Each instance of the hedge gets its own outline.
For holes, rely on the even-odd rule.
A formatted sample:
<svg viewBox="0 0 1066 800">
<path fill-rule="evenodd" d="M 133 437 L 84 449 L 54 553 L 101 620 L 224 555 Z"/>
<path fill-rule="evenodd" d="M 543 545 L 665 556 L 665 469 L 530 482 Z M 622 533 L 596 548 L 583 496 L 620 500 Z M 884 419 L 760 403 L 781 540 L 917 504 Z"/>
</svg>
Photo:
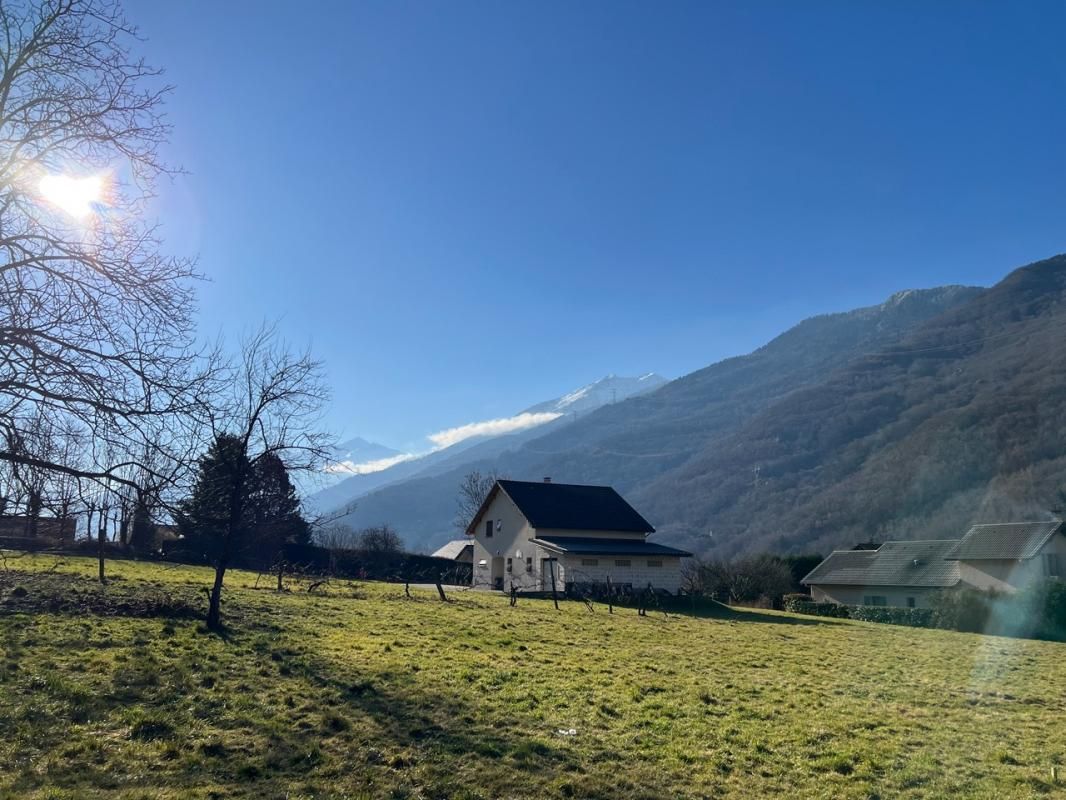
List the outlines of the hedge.
<svg viewBox="0 0 1066 800">
<path fill-rule="evenodd" d="M 807 595 L 789 595 L 784 598 L 785 610 L 797 613 L 917 627 L 934 628 L 1014 637 L 1066 641 L 1066 584 L 1055 579 L 1035 583 L 1015 594 L 1000 594 L 972 589 L 963 589 L 941 592 L 933 597 L 930 608 L 917 609 L 883 606 L 851 606 L 812 602 Z"/>
<path fill-rule="evenodd" d="M 844 605 L 829 602 L 819 603 L 808 600 L 801 600 L 791 596 L 784 600 L 784 606 L 786 611 L 811 615 L 839 618 L 849 618 L 849 607 Z"/>
<path fill-rule="evenodd" d="M 932 609 L 927 609 L 880 606 L 851 606 L 849 610 L 849 617 L 856 620 L 892 624 L 913 627 L 937 627 L 937 613 Z"/>
</svg>

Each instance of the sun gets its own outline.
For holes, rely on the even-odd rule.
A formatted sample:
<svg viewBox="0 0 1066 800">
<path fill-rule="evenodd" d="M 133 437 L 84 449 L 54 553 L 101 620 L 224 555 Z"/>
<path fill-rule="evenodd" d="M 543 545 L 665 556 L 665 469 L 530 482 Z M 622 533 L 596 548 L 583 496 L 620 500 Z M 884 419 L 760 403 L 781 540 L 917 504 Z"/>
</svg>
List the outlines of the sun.
<svg viewBox="0 0 1066 800">
<path fill-rule="evenodd" d="M 38 189 L 43 199 L 77 220 L 83 220 L 94 212 L 94 207 L 103 202 L 104 180 L 100 175 L 76 178 L 68 175 L 45 175 L 39 182 Z"/>
</svg>

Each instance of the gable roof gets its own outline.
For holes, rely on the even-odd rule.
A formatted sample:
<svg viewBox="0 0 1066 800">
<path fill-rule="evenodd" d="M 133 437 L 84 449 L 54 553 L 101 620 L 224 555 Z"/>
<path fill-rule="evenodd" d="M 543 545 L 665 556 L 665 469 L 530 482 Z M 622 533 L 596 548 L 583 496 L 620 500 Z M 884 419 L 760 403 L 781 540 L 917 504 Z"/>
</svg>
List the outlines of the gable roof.
<svg viewBox="0 0 1066 800">
<path fill-rule="evenodd" d="M 1049 539 L 1062 527 L 1062 520 L 1055 520 L 1040 522 L 1000 523 L 974 525 L 958 543 L 945 557 L 949 559 L 962 560 L 1024 560 L 1036 556 Z"/>
<path fill-rule="evenodd" d="M 460 556 L 465 548 L 472 547 L 472 544 L 466 540 L 459 539 L 450 541 L 432 553 L 432 557 L 443 558 L 454 560 Z"/>
<path fill-rule="evenodd" d="M 885 541 L 877 550 L 835 551 L 805 577 L 801 582 L 806 585 L 818 584 L 833 585 L 921 587 L 926 588 L 944 588 L 956 585 L 961 580 L 958 562 L 944 559 L 960 540 Z"/>
<path fill-rule="evenodd" d="M 475 534 L 477 523 L 498 492 L 503 491 L 514 503 L 533 528 L 545 529 L 599 530 L 650 533 L 655 529 L 611 487 L 571 484 L 501 480 L 497 481 L 467 529 L 468 534 Z"/>
<path fill-rule="evenodd" d="M 531 541 L 542 546 L 546 549 L 554 552 L 584 555 L 670 556 L 691 557 L 691 553 L 661 544 L 638 539 L 617 539 L 582 537 L 537 536 Z"/>
</svg>

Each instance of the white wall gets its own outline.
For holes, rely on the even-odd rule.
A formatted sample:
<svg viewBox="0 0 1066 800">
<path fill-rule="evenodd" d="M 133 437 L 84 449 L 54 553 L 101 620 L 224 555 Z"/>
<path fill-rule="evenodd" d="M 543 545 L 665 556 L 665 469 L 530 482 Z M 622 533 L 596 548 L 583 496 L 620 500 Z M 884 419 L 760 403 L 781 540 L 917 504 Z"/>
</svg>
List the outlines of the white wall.
<svg viewBox="0 0 1066 800">
<path fill-rule="evenodd" d="M 509 588 L 509 575 L 505 572 L 507 556 L 516 559 L 513 564 L 515 572 L 511 574 L 526 582 L 525 564 L 524 557 L 534 556 L 534 576 L 539 568 L 539 554 L 534 552 L 537 548 L 528 542 L 533 536 L 533 530 L 512 500 L 503 491 L 499 491 L 484 512 L 476 521 L 475 534 L 473 538 L 473 586 L 492 587 L 494 577 L 504 577 L 505 588 Z M 493 536 L 488 538 L 485 534 L 486 520 L 493 520 Z M 504 558 L 503 565 L 497 570 L 493 570 L 494 558 Z M 517 551 L 522 552 L 521 566 L 517 560 Z M 486 561 L 485 566 L 481 566 L 482 561 Z"/>
<path fill-rule="evenodd" d="M 609 576 L 613 585 L 630 584 L 634 590 L 645 589 L 649 584 L 656 589 L 663 589 L 675 594 L 681 589 L 681 557 L 615 556 L 567 555 L 563 559 L 567 580 L 574 583 L 592 582 L 605 584 Z M 631 564 L 627 567 L 616 565 L 618 560 L 627 560 Z M 647 566 L 649 561 L 660 561 L 662 566 L 658 567 Z M 582 564 L 588 560 L 596 560 L 596 565 Z"/>
<path fill-rule="evenodd" d="M 887 606 L 908 607 L 908 597 L 915 598 L 915 608 L 930 608 L 932 596 L 944 590 L 913 587 L 876 587 L 825 585 L 811 585 L 811 594 L 813 602 L 831 602 L 846 605 L 864 605 L 864 596 L 885 596 Z"/>
</svg>

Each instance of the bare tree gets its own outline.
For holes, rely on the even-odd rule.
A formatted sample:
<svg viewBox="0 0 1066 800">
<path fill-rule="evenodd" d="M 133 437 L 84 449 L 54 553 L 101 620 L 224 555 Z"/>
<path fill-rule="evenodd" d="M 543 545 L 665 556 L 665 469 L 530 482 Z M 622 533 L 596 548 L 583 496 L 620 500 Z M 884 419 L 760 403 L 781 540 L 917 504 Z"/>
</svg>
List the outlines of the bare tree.
<svg viewBox="0 0 1066 800">
<path fill-rule="evenodd" d="M 314 538 L 316 544 L 332 552 L 353 551 L 358 548 L 359 534 L 353 527 L 342 523 L 334 523 L 315 531 Z"/>
<path fill-rule="evenodd" d="M 330 396 L 323 381 L 322 366 L 307 352 L 295 352 L 278 342 L 274 327 L 265 326 L 243 342 L 239 363 L 232 369 L 230 379 L 223 382 L 224 390 L 207 410 L 213 441 L 227 442 L 221 453 L 225 463 L 206 490 L 211 502 L 203 505 L 214 518 L 205 520 L 214 532 L 211 553 L 215 576 L 209 595 L 208 626 L 214 630 L 220 627 L 221 597 L 226 570 L 241 547 L 247 521 L 246 490 L 256 463 L 271 453 L 280 458 L 288 470 L 313 470 L 321 468 L 328 461 L 332 440 L 319 429 L 319 413 Z"/>
<path fill-rule="evenodd" d="M 464 533 L 471 523 L 494 485 L 502 476 L 494 469 L 485 473 L 475 469 L 465 475 L 460 483 L 457 500 L 457 508 L 454 524 L 457 530 Z"/>
<path fill-rule="evenodd" d="M 194 348 L 192 262 L 163 256 L 156 226 L 142 215 L 158 177 L 173 172 L 158 155 L 170 132 L 160 107 L 169 90 L 156 71 L 130 52 L 137 35 L 113 0 L 41 0 L 0 5 L 0 460 L 82 478 L 126 480 L 121 474 L 127 462 L 102 463 L 91 458 L 78 466 L 12 446 L 24 433 L 22 421 L 39 417 L 67 429 L 74 427 L 95 446 L 144 444 L 150 441 L 150 421 L 162 415 L 187 414 L 194 408 L 189 378 L 199 360 Z"/>
<path fill-rule="evenodd" d="M 404 544 L 402 539 L 395 529 L 387 524 L 365 528 L 359 531 L 357 538 L 357 549 L 364 553 L 369 554 L 390 555 L 404 552 Z"/>
<path fill-rule="evenodd" d="M 779 559 L 770 555 L 759 555 L 730 561 L 710 561 L 702 566 L 702 585 L 708 591 L 715 594 L 727 594 L 731 602 L 752 602 L 764 599 L 772 601 L 792 589 L 792 575 L 788 566 Z"/>
</svg>

